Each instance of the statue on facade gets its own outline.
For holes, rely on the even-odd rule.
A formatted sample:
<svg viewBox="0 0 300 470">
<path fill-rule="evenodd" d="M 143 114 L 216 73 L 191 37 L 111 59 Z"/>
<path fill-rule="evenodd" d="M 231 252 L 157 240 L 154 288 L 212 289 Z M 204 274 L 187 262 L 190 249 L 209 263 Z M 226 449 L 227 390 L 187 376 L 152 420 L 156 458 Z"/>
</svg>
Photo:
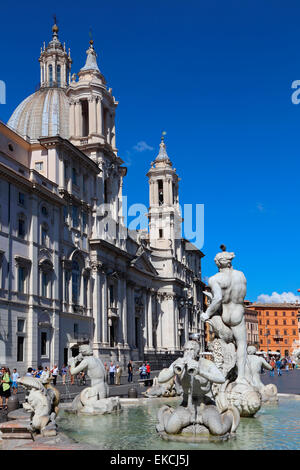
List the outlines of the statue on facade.
<svg viewBox="0 0 300 470">
<path fill-rule="evenodd" d="M 24 376 L 18 379 L 18 383 L 24 387 L 28 393 L 26 395 L 25 401 L 23 405 L 24 410 L 30 413 L 31 420 L 28 429 L 32 432 L 38 432 L 47 437 L 55 436 L 57 433 L 57 426 L 55 420 L 58 412 L 59 396 L 59 391 L 52 386 L 50 388 L 48 383 L 44 385 L 41 380 L 37 378 L 29 376 Z"/>
<path fill-rule="evenodd" d="M 192 340 L 186 343 L 184 347 L 184 356 L 174 361 L 168 369 L 163 369 L 158 376 L 158 383 L 165 383 L 175 376 L 182 388 L 183 392 L 183 396 L 181 404 L 176 408 L 165 406 L 161 407 L 158 413 L 158 423 L 156 429 L 162 438 L 168 440 L 180 440 L 196 442 L 203 439 L 213 436 L 220 438 L 228 437 L 234 434 L 240 420 L 240 416 L 238 410 L 231 405 L 220 413 L 216 406 L 211 393 L 211 387 L 212 383 L 222 383 L 226 380 L 223 375 L 213 362 L 203 358 L 199 358 L 200 346 L 196 341 Z"/>
<path fill-rule="evenodd" d="M 91 386 L 84 389 L 74 400 L 72 404 L 72 410 L 75 411 L 86 414 L 105 414 L 120 410 L 121 409 L 119 397 L 109 397 L 109 388 L 107 382 L 107 376 L 105 368 L 102 362 L 99 358 L 94 357 L 91 347 L 88 345 L 81 345 L 79 348 L 79 355 L 75 357 L 70 358 L 68 362 L 70 366 L 70 374 L 75 375 L 82 371 L 86 372 L 87 376 L 91 378 Z"/>
<path fill-rule="evenodd" d="M 261 407 L 262 398 L 259 389 L 253 385 L 249 373 L 249 363 L 247 353 L 247 340 L 244 313 L 244 300 L 246 293 L 246 278 L 242 272 L 232 268 L 232 261 L 235 256 L 233 252 L 227 252 L 225 246 L 221 245 L 222 252 L 218 253 L 214 259 L 219 270 L 217 274 L 209 278 L 208 284 L 211 289 L 211 302 L 206 311 L 202 313 L 200 318 L 211 326 L 215 336 L 208 346 L 214 362 L 225 378 L 224 384 L 213 384 L 212 392 L 217 405 L 220 412 L 231 406 L 238 408 L 241 416 L 253 416 Z"/>
</svg>

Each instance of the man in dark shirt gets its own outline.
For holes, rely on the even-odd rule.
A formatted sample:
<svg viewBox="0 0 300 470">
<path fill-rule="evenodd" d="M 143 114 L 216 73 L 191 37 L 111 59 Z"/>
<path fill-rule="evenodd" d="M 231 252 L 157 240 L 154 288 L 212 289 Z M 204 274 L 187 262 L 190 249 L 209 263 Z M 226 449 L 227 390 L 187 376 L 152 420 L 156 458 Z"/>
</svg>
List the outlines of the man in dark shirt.
<svg viewBox="0 0 300 470">
<path fill-rule="evenodd" d="M 128 382 L 132 382 L 133 378 L 133 370 L 132 361 L 130 360 L 127 366 L 128 368 Z"/>
</svg>

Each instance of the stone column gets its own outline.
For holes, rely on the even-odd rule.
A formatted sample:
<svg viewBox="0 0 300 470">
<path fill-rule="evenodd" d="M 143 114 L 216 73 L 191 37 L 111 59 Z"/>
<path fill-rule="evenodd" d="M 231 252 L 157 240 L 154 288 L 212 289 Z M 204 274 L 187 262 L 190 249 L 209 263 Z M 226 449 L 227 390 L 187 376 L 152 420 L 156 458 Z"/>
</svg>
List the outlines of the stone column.
<svg viewBox="0 0 300 470">
<path fill-rule="evenodd" d="M 162 298 L 159 294 L 157 297 L 157 341 L 157 349 L 161 349 L 163 345 L 162 336 L 162 323 L 163 319 L 162 318 L 163 314 L 161 305 L 162 303 Z"/>
<path fill-rule="evenodd" d="M 158 182 L 159 181 L 155 180 L 153 182 L 153 187 L 154 195 L 153 200 L 155 206 L 156 204 L 156 207 L 159 203 L 158 194 Z"/>
<path fill-rule="evenodd" d="M 122 347 L 123 335 L 122 314 L 123 294 L 123 290 L 122 279 L 119 278 L 117 284 L 117 306 L 118 310 L 117 310 L 119 318 L 118 317 L 117 330 L 117 343 L 118 347 Z"/>
<path fill-rule="evenodd" d="M 73 100 L 70 101 L 69 112 L 69 131 L 70 137 L 76 136 L 74 135 L 76 134 L 75 127 L 75 101 Z"/>
<path fill-rule="evenodd" d="M 107 127 L 106 132 L 106 140 L 108 144 L 111 144 L 111 114 L 109 109 L 107 110 L 106 119 L 106 123 Z"/>
<path fill-rule="evenodd" d="M 152 301 L 152 289 L 150 289 L 148 295 L 148 313 L 147 317 L 148 321 L 148 345 L 147 345 L 149 349 L 153 349 L 153 320 Z"/>
<path fill-rule="evenodd" d="M 128 347 L 128 323 L 127 308 L 127 304 L 126 285 L 126 281 L 125 277 L 123 278 L 122 279 L 122 285 L 123 297 L 122 312 L 122 316 L 123 342 L 125 347 Z"/>
<path fill-rule="evenodd" d="M 95 101 L 95 97 L 91 96 L 93 97 L 89 97 L 88 102 L 89 123 L 89 127 L 88 134 L 89 135 L 96 132 L 96 128 L 95 111 L 96 102 Z"/>
<path fill-rule="evenodd" d="M 102 276 L 101 271 L 102 266 L 100 262 L 97 261 L 92 264 L 92 272 L 93 288 L 92 303 L 94 323 L 95 327 L 94 330 L 94 334 L 93 349 L 98 350 L 102 341 L 102 333 L 103 327 L 102 320 L 103 322 L 102 307 L 102 291 L 101 280 Z"/>
<path fill-rule="evenodd" d="M 38 263 L 38 248 L 35 242 L 39 240 L 40 232 L 39 234 L 38 211 L 38 199 L 34 194 L 29 197 L 30 204 L 31 222 L 29 225 L 30 230 L 28 238 L 29 245 L 28 250 L 29 258 L 31 261 L 30 266 L 28 263 L 27 272 L 27 289 L 29 304 L 28 303 L 27 326 L 27 337 L 26 341 L 27 357 L 27 363 L 34 368 L 38 366 L 38 315 L 36 310 L 34 307 L 35 300 L 34 296 L 39 294 L 39 284 L 38 274 L 39 270 Z"/>
<path fill-rule="evenodd" d="M 144 349 L 148 347 L 148 300 L 146 290 L 144 290 L 142 295 L 143 309 L 142 319 L 143 323 L 143 339 Z"/>
<path fill-rule="evenodd" d="M 61 188 L 65 188 L 65 184 L 64 169 L 64 162 L 63 155 L 60 155 L 59 158 L 59 179 L 58 177 L 59 183 L 59 187 Z"/>
<path fill-rule="evenodd" d="M 102 97 L 98 97 L 97 103 L 96 108 L 97 106 L 97 134 L 102 135 L 104 135 L 103 126 L 103 110 Z"/>
<path fill-rule="evenodd" d="M 104 343 L 104 345 L 108 345 L 108 300 L 107 281 L 107 277 L 105 272 L 101 272 L 101 290 L 102 312 L 102 343 Z"/>
<path fill-rule="evenodd" d="M 80 100 L 76 100 L 78 101 L 75 101 L 75 129 L 76 137 L 78 137 L 82 136 L 82 109 Z"/>
<path fill-rule="evenodd" d="M 115 118 L 115 114 L 113 114 L 111 118 L 111 144 L 113 148 L 116 148 L 116 135 Z"/>
<path fill-rule="evenodd" d="M 164 179 L 163 182 L 163 186 L 164 200 L 164 204 L 169 204 L 169 187 L 168 180 Z"/>
</svg>

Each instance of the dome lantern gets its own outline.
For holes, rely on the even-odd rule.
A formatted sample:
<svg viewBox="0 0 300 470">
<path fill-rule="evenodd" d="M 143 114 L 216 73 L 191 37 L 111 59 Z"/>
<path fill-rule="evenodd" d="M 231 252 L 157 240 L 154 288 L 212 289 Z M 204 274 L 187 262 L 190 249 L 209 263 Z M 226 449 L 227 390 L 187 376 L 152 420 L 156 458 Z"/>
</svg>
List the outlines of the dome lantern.
<svg viewBox="0 0 300 470">
<path fill-rule="evenodd" d="M 67 54 L 65 46 L 62 45 L 58 38 L 58 33 L 59 29 L 56 23 L 56 17 L 54 17 L 54 24 L 52 27 L 52 38 L 47 47 L 43 47 L 39 58 L 40 66 L 40 84 L 41 88 L 50 87 L 66 88 L 70 82 L 70 77 L 72 60 L 70 54 Z"/>
</svg>

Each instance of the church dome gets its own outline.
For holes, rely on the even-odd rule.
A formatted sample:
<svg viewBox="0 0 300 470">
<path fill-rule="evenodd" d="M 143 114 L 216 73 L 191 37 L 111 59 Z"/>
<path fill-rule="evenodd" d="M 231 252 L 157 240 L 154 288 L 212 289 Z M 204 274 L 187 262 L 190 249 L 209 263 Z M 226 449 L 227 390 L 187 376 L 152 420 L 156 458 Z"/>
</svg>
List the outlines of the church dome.
<svg viewBox="0 0 300 470">
<path fill-rule="evenodd" d="M 22 101 L 13 113 L 8 122 L 8 126 L 24 137 L 28 136 L 30 140 L 35 141 L 41 137 L 52 136 L 59 135 L 64 138 L 69 138 L 69 103 L 64 89 L 57 87 L 43 87 Z"/>
</svg>

